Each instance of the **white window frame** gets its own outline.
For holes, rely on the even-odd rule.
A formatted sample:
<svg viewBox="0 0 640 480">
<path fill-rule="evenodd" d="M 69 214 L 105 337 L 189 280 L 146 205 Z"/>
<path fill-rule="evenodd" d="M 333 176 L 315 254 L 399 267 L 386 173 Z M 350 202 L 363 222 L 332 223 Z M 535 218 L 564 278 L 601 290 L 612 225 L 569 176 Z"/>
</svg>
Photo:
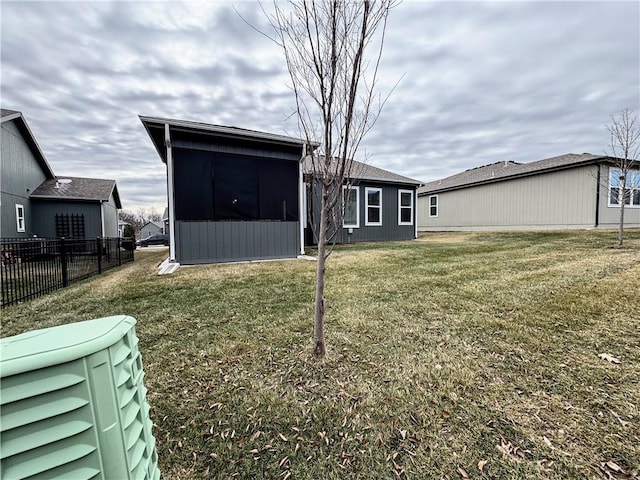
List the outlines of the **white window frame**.
<svg viewBox="0 0 640 480">
<path fill-rule="evenodd" d="M 343 212 L 343 228 L 359 228 L 359 215 L 360 211 L 359 202 L 359 186 L 352 186 L 342 185 L 342 198 L 343 206 L 342 204 Z M 346 211 L 346 205 L 344 205 L 344 199 L 345 197 L 344 192 L 348 189 L 352 191 L 349 196 L 353 195 L 353 191 L 355 191 L 356 207 L 356 224 L 349 224 L 345 223 L 344 214 Z"/>
<path fill-rule="evenodd" d="M 398 225 L 413 225 L 414 211 L 414 195 L 412 190 L 400 189 L 398 191 Z M 402 208 L 406 209 L 410 209 L 410 216 L 411 220 L 408 222 L 402 222 Z M 410 194 L 411 202 L 409 206 L 403 206 L 401 201 L 402 197 L 402 194 Z"/>
<path fill-rule="evenodd" d="M 25 210 L 23 204 L 16 204 L 16 227 L 18 233 L 23 233 L 26 231 L 26 227 Z"/>
<path fill-rule="evenodd" d="M 365 187 L 365 226 L 382 226 L 382 212 L 383 214 L 382 205 L 382 188 L 372 187 Z M 369 208 L 379 208 L 379 222 L 373 222 L 369 221 Z M 369 192 L 378 192 L 380 201 L 378 205 L 369 205 Z"/>
<path fill-rule="evenodd" d="M 620 175 L 622 171 L 618 168 L 613 167 L 609 169 L 608 192 L 608 207 L 620 207 L 621 202 L 624 201 L 624 192 L 621 191 L 621 185 L 617 187 L 619 191 L 618 194 L 618 203 L 612 203 L 611 195 L 612 185 L 611 180 L 614 174 Z M 640 184 L 635 185 L 633 178 L 630 179 L 630 184 L 627 184 L 625 188 L 630 191 L 629 203 L 625 203 L 625 208 L 632 208 L 636 209 L 640 208 L 640 205 L 632 204 L 635 191 L 640 191 Z M 636 177 L 638 182 L 640 182 L 640 170 L 631 170 L 627 173 L 632 177 Z"/>
<path fill-rule="evenodd" d="M 438 195 L 432 195 L 428 197 L 428 209 L 429 217 L 435 218 L 438 217 L 439 213 L 439 200 Z M 436 200 L 435 206 L 431 204 L 431 199 L 433 198 L 437 199 Z M 434 216 L 431 211 L 432 207 L 435 207 L 436 212 Z"/>
</svg>

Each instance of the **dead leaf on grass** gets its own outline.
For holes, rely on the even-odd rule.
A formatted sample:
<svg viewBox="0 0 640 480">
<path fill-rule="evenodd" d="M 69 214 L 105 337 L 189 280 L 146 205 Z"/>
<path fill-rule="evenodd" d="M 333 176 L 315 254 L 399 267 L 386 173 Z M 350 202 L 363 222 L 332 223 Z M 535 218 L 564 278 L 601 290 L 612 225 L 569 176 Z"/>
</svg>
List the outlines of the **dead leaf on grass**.
<svg viewBox="0 0 640 480">
<path fill-rule="evenodd" d="M 463 480 L 470 480 L 470 478 L 468 474 L 462 467 L 459 467 L 458 466 L 457 471 L 460 475 L 462 479 Z"/>
<path fill-rule="evenodd" d="M 518 461 L 525 458 L 527 451 L 524 450 L 510 441 L 508 441 L 502 438 L 500 444 L 495 447 L 502 452 L 506 456 L 510 458 L 514 459 Z"/>
<path fill-rule="evenodd" d="M 621 364 L 621 361 L 617 358 L 612 356 L 612 355 L 606 353 L 602 353 L 597 356 L 601 359 L 607 361 L 611 363 L 617 364 Z"/>
<path fill-rule="evenodd" d="M 538 466 L 542 472 L 548 473 L 552 471 L 552 467 L 554 463 L 554 461 L 547 459 L 544 459 L 537 461 Z"/>
<path fill-rule="evenodd" d="M 488 462 L 489 461 L 483 460 L 482 460 L 478 462 L 478 469 L 481 473 L 482 472 L 485 466 Z"/>
</svg>

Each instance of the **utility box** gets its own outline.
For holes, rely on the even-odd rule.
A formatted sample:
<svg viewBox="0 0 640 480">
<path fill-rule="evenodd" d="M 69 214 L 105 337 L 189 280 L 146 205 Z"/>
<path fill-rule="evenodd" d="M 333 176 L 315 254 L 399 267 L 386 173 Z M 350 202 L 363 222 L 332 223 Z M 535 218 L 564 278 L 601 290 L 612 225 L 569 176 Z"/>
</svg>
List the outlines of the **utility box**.
<svg viewBox="0 0 640 480">
<path fill-rule="evenodd" d="M 18 479 L 159 479 L 160 475 L 143 379 L 142 361 L 134 328 L 136 319 L 126 316 L 115 316 L 33 331 L 0 340 L 0 476 L 3 480 Z"/>
</svg>

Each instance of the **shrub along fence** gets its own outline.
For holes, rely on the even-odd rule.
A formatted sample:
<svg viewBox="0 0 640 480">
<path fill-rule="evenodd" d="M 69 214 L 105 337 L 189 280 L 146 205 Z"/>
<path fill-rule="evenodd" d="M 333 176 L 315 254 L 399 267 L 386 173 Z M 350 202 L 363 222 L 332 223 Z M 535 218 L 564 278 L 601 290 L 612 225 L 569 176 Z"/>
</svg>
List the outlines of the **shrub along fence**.
<svg viewBox="0 0 640 480">
<path fill-rule="evenodd" d="M 1 264 L 0 268 L 1 286 L 1 299 L 0 308 L 43 295 L 47 293 L 129 262 L 134 260 L 134 239 L 118 238 L 71 239 L 44 239 L 40 238 L 20 239 L 4 239 L 0 240 Z"/>
</svg>

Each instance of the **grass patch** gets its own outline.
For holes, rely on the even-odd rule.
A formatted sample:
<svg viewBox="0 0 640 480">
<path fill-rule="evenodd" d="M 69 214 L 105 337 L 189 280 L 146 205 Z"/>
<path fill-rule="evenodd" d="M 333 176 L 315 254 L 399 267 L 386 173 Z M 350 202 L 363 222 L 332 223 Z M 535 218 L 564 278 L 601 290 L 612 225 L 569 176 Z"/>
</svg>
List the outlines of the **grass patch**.
<svg viewBox="0 0 640 480">
<path fill-rule="evenodd" d="M 339 246 L 329 260 L 327 292 L 327 359 L 319 363 L 310 357 L 315 265 L 305 260 L 183 268 L 171 276 L 157 277 L 155 268 L 167 251 L 136 251 L 136 262 L 100 277 L 3 311 L 2 336 L 12 335 L 32 329 L 122 313 L 136 317 L 162 476 L 169 478 L 460 478 L 464 470 L 472 478 L 606 478 L 607 473 L 637 479 L 640 463 L 640 230 L 627 230 L 624 249 L 614 249 L 615 232 L 482 233 L 426 234 L 419 241 Z M 622 361 L 615 365 L 597 357 L 606 352 Z"/>
</svg>

